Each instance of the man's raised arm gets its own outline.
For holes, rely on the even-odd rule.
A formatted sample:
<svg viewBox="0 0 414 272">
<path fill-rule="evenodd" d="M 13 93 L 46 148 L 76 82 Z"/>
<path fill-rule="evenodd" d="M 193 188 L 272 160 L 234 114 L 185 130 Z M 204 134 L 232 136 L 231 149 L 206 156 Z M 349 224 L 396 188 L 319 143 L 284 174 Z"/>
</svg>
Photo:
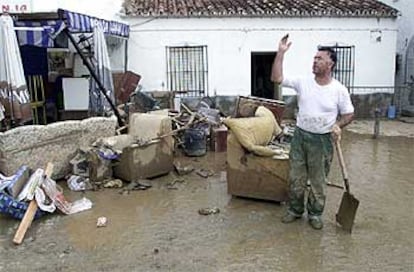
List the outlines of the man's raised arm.
<svg viewBox="0 0 414 272">
<path fill-rule="evenodd" d="M 288 42 L 288 34 L 287 34 L 280 40 L 279 45 L 278 51 L 275 58 L 272 66 L 271 81 L 279 84 L 282 83 L 283 79 L 283 61 L 285 52 L 290 48 L 291 42 Z"/>
</svg>

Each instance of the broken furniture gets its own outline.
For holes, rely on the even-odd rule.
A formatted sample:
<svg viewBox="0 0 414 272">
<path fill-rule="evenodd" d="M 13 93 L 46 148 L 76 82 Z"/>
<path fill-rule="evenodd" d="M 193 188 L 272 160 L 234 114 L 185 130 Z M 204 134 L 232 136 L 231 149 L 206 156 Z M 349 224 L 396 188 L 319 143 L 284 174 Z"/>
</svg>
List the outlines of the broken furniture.
<svg viewBox="0 0 414 272">
<path fill-rule="evenodd" d="M 123 104 L 128 102 L 130 98 L 130 95 L 137 89 L 141 76 L 131 71 L 127 71 L 124 73 L 113 73 L 114 84 L 115 94 L 117 104 Z"/>
<path fill-rule="evenodd" d="M 227 174 L 228 192 L 230 195 L 282 202 L 287 200 L 288 192 L 289 159 L 278 159 L 273 156 L 271 150 L 265 146 L 270 142 L 272 133 L 274 137 L 282 132 L 279 126 L 283 112 L 284 104 L 279 101 L 275 100 L 245 97 L 239 97 L 236 109 L 236 116 L 244 116 L 248 118 L 234 118 L 224 123 L 230 128 L 228 133 L 227 142 Z M 264 115 L 266 119 L 253 119 Z M 265 111 L 261 105 L 267 109 Z"/>
<path fill-rule="evenodd" d="M 227 140 L 227 174 L 228 192 L 230 195 L 282 202 L 287 200 L 288 192 L 289 161 L 276 159 L 269 157 L 258 156 L 247 151 L 239 142 L 235 136 L 230 130 Z"/>
<path fill-rule="evenodd" d="M 46 111 L 46 100 L 45 91 L 44 80 L 42 75 L 31 75 L 27 77 L 27 86 L 30 93 L 31 102 L 30 104 L 32 109 L 33 119 L 33 124 L 47 124 Z"/>
<path fill-rule="evenodd" d="M 121 179 L 132 182 L 141 179 L 150 178 L 169 173 L 173 168 L 173 158 L 174 142 L 171 134 L 172 128 L 171 118 L 166 115 L 146 113 L 135 113 L 130 116 L 128 135 L 122 135 L 116 136 L 113 138 L 124 141 L 119 148 L 122 152 L 118 163 L 114 168 L 114 176 Z M 164 137 L 162 135 L 170 135 Z"/>
<path fill-rule="evenodd" d="M 285 107 L 285 102 L 280 100 L 267 99 L 258 97 L 250 96 L 239 96 L 236 103 L 236 107 L 234 116 L 235 118 L 242 117 L 248 117 L 253 116 L 258 106 L 264 106 L 271 111 L 274 115 L 278 123 L 281 124 Z"/>
</svg>

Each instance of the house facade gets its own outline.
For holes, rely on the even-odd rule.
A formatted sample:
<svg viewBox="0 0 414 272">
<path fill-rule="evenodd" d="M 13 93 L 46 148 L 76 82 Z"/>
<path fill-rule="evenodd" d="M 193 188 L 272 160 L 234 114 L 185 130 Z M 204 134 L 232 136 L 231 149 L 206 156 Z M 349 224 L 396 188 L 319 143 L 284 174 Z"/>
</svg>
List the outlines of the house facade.
<svg viewBox="0 0 414 272">
<path fill-rule="evenodd" d="M 272 98 L 276 87 L 270 82 L 271 64 L 276 53 L 279 39 L 288 32 L 293 43 L 290 52 L 286 55 L 285 66 L 286 75 L 301 76 L 310 74 L 313 57 L 318 46 L 333 46 L 338 52 L 340 60 L 335 76 L 348 86 L 368 86 L 372 87 L 393 86 L 396 79 L 396 59 L 399 19 L 397 10 L 376 0 L 346 2 L 333 0 L 326 1 L 312 0 L 295 1 L 279 0 L 256 0 L 252 1 L 230 0 L 215 1 L 203 0 L 189 1 L 109 0 L 101 1 L 99 5 L 78 1 L 49 0 L 32 2 L 34 11 L 60 7 L 109 19 L 121 20 L 128 23 L 131 29 L 128 45 L 128 69 L 142 75 L 141 83 L 145 90 L 171 90 L 197 96 L 202 95 L 253 95 Z M 123 62 L 117 54 L 110 56 L 116 70 Z M 292 90 L 284 89 L 282 94 L 287 95 L 293 94 Z M 356 88 L 355 93 L 368 91 Z"/>
<path fill-rule="evenodd" d="M 314 0 L 294 1 L 271 0 L 239 1 L 190 1 L 161 1 L 125 0 L 123 7 L 124 18 L 131 27 L 128 64 L 130 69 L 142 75 L 142 83 L 145 89 L 181 91 L 193 95 L 254 95 L 272 98 L 274 89 L 269 79 L 272 61 L 276 53 L 279 39 L 288 32 L 293 45 L 285 58 L 285 74 L 299 76 L 310 74 L 313 58 L 318 46 L 332 46 L 338 51 L 339 61 L 335 76 L 339 77 L 347 86 L 394 86 L 395 77 L 398 24 L 398 11 L 380 2 L 372 0 L 366 1 L 323 1 Z M 283 95 L 293 94 L 293 90 L 283 89 Z"/>
<path fill-rule="evenodd" d="M 383 2 L 399 10 L 400 11 L 400 15 L 397 20 L 398 27 L 397 50 L 396 84 L 397 85 L 410 84 L 414 84 L 414 19 L 413 15 L 414 11 L 414 1 L 406 0 L 380 0 Z"/>
</svg>

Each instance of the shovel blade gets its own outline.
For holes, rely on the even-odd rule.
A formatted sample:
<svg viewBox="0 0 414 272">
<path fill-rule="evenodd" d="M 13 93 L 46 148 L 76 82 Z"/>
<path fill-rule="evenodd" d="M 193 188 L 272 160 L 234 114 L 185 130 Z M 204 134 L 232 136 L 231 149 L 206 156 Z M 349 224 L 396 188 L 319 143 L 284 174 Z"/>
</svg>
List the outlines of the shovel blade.
<svg viewBox="0 0 414 272">
<path fill-rule="evenodd" d="M 351 194 L 347 192 L 344 192 L 342 198 L 339 209 L 336 215 L 336 221 L 341 225 L 343 229 L 351 233 L 357 209 L 359 205 L 359 200 L 357 199 Z"/>
</svg>

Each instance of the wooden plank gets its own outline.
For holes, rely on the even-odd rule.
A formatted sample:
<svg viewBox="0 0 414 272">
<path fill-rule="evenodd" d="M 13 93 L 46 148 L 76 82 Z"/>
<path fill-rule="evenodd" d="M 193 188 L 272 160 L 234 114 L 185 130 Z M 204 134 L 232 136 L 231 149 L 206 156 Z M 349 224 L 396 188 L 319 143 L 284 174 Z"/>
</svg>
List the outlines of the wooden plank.
<svg viewBox="0 0 414 272">
<path fill-rule="evenodd" d="M 23 218 L 22 219 L 21 223 L 20 223 L 15 235 L 13 241 L 16 245 L 20 245 L 22 242 L 27 231 L 31 224 L 33 220 L 38 207 L 36 202 L 34 198 L 30 203 Z M 48 163 L 45 172 L 45 176 L 49 178 L 52 174 L 54 165 L 52 163 Z"/>
</svg>

